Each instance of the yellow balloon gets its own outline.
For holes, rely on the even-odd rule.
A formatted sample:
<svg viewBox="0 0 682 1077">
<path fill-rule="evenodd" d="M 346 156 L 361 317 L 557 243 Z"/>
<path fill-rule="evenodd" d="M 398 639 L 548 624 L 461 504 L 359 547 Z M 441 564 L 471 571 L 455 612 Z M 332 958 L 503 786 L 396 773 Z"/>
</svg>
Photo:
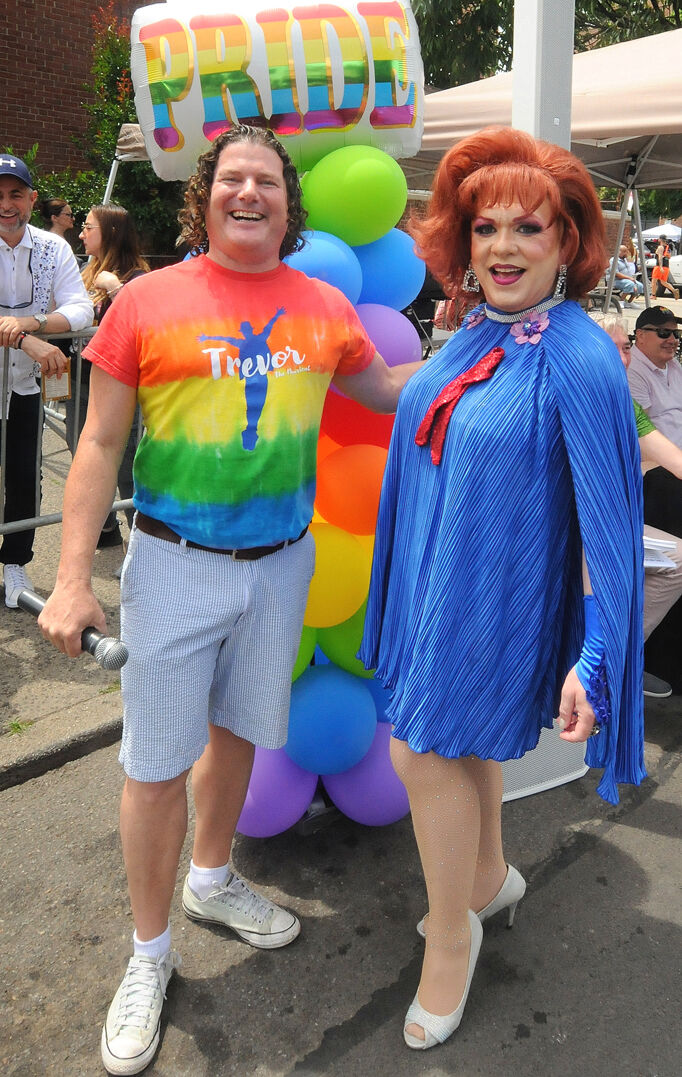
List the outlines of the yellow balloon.
<svg viewBox="0 0 682 1077">
<path fill-rule="evenodd" d="M 329 627 L 347 620 L 357 611 L 367 596 L 371 566 L 371 554 L 354 536 L 339 528 L 327 523 L 313 523 L 310 529 L 316 542 L 316 565 L 310 588 L 304 622 L 308 626 L 318 628 Z"/>
</svg>

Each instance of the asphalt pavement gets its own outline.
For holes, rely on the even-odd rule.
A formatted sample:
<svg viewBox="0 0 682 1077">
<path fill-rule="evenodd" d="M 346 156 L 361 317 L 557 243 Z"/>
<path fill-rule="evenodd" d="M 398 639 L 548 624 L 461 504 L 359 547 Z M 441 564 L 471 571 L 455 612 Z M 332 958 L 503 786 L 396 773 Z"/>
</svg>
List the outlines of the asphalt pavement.
<svg viewBox="0 0 682 1077">
<path fill-rule="evenodd" d="M 338 815 L 323 816 L 311 834 L 295 829 L 270 840 L 236 839 L 235 868 L 273 898 L 295 909 L 304 924 L 300 939 L 282 951 L 256 952 L 222 929 L 202 927 L 183 918 L 178 887 L 170 923 L 184 964 L 169 987 L 161 1048 L 147 1073 L 166 1077 L 238 1075 L 245 1077 L 400 1077 L 407 1074 L 460 1077 L 545 1074 L 557 1077 L 677 1077 L 680 1071 L 680 948 L 682 921 L 679 840 L 682 803 L 682 698 L 646 704 L 646 758 L 649 777 L 639 789 L 625 788 L 616 809 L 596 797 L 597 774 L 503 805 L 508 856 L 529 882 L 511 932 L 501 917 L 486 923 L 483 946 L 462 1027 L 446 1045 L 421 1054 L 407 1050 L 402 1040 L 402 1021 L 418 980 L 422 944 L 415 930 L 426 900 L 409 818 L 386 828 L 366 828 Z M 117 827 L 122 776 L 116 757 L 121 708 L 118 678 L 85 657 L 70 663 L 44 642 L 31 615 L 0 606 L 2 730 L 0 734 L 0 824 L 4 869 L 0 885 L 0 1064 L 11 1077 L 76 1077 L 101 1073 L 99 1039 L 102 1021 L 126 965 L 132 932 Z M 40 530 L 32 573 L 37 589 L 48 594 L 56 571 L 59 527 Z M 96 555 L 95 586 L 116 632 L 118 585 L 112 574 L 122 554 L 114 548 Z M 59 500 L 68 458 L 58 441 L 47 442 L 44 511 Z M 178 877 L 179 887 L 190 855 L 186 847 Z"/>
</svg>

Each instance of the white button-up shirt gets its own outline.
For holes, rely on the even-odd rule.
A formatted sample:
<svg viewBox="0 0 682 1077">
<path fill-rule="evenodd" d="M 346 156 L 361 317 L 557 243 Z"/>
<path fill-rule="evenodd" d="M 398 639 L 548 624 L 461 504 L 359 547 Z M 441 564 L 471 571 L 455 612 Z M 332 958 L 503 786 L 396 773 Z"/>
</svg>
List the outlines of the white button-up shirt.
<svg viewBox="0 0 682 1077">
<path fill-rule="evenodd" d="M 682 367 L 675 357 L 667 363 L 663 369 L 653 364 L 640 349 L 633 345 L 631 352 L 631 360 L 627 373 L 628 381 L 633 398 L 641 405 L 657 429 L 682 449 Z"/>
<path fill-rule="evenodd" d="M 12 249 L 0 238 L 0 314 L 26 318 L 32 314 L 58 312 L 66 318 L 71 329 L 80 330 L 93 324 L 93 306 L 84 286 L 73 251 L 67 242 L 60 236 L 27 226 L 19 243 Z M 9 348 L 8 383 L 5 388 L 7 399 L 12 391 L 20 395 L 30 395 L 38 392 L 33 361 L 20 350 Z M 0 349 L 0 389 L 2 384 L 4 363 L 3 358 L 4 349 Z"/>
</svg>

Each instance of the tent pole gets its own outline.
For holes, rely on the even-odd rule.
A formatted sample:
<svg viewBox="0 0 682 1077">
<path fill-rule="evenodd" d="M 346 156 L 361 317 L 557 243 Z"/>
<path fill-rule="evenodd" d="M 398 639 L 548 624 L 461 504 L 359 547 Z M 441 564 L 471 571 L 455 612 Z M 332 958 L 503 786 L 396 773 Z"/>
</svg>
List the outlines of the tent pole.
<svg viewBox="0 0 682 1077">
<path fill-rule="evenodd" d="M 512 127 L 527 131 L 536 138 L 543 139 L 570 150 L 571 140 L 571 123 L 575 0 L 515 0 L 514 11 L 512 106 Z"/>
<path fill-rule="evenodd" d="M 646 258 L 642 228 L 638 191 L 635 187 L 633 190 L 633 213 L 638 239 L 638 246 L 641 270 L 642 270 L 642 282 L 644 287 L 645 305 L 648 308 L 651 304 L 651 296 L 648 276 L 646 268 Z"/>
<path fill-rule="evenodd" d="M 617 269 L 617 261 L 619 249 L 622 242 L 627 214 L 627 196 L 628 192 L 627 189 L 624 193 L 618 230 L 617 241 L 613 258 L 610 267 L 608 275 L 606 293 L 604 303 L 604 312 L 608 311 L 614 287 L 615 277 Z"/>
<path fill-rule="evenodd" d="M 119 165 L 119 160 L 115 157 L 113 161 L 102 202 L 103 206 L 107 204 L 111 201 L 111 197 Z"/>
</svg>

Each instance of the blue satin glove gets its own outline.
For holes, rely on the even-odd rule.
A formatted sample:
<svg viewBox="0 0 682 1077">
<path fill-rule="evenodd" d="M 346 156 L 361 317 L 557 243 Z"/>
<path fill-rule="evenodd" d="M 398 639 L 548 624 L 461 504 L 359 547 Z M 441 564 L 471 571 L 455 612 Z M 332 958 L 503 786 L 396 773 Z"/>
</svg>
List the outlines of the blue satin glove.
<svg viewBox="0 0 682 1077">
<path fill-rule="evenodd" d="M 584 689 L 588 691 L 592 677 L 604 660 L 605 648 L 595 599 L 593 595 L 584 595 L 585 637 L 581 654 L 575 668 L 576 673 Z"/>
</svg>

